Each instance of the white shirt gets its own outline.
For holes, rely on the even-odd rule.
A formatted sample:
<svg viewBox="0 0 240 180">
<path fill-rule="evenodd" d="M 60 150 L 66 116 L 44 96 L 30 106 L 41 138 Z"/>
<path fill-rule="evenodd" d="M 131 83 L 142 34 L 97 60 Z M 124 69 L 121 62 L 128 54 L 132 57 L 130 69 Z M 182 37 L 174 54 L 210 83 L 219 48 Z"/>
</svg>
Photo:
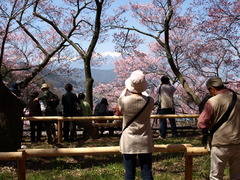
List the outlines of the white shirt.
<svg viewBox="0 0 240 180">
<path fill-rule="evenodd" d="M 163 85 L 159 85 L 159 87 L 157 89 L 157 93 L 159 93 L 159 99 L 161 103 L 161 109 L 173 108 L 174 106 L 173 96 L 176 90 L 177 89 L 173 86 L 168 84 L 161 84 Z M 158 89 L 161 87 L 161 90 Z"/>
</svg>

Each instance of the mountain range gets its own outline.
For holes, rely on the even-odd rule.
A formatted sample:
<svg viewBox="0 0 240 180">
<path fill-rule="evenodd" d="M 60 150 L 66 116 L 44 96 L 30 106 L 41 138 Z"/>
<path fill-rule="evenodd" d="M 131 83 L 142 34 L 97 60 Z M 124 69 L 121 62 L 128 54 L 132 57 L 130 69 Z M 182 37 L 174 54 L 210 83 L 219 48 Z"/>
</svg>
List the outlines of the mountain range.
<svg viewBox="0 0 240 180">
<path fill-rule="evenodd" d="M 94 82 L 101 83 L 109 83 L 113 81 L 117 77 L 113 70 L 104 70 L 96 69 L 92 69 L 92 75 L 94 79 Z M 82 79 L 85 81 L 85 75 Z"/>
<path fill-rule="evenodd" d="M 50 73 L 50 75 L 46 76 L 44 79 L 46 82 L 52 84 L 53 88 L 61 92 L 62 92 L 66 91 L 64 89 L 65 84 L 70 83 L 71 83 L 76 91 L 82 91 L 82 93 L 85 89 L 85 75 L 81 76 L 81 78 L 77 79 L 76 78 L 63 76 L 57 73 Z M 113 70 L 92 69 L 92 76 L 94 80 L 94 86 L 98 84 L 99 83 L 108 83 L 113 82 L 116 77 L 117 77 Z"/>
<path fill-rule="evenodd" d="M 76 71 L 80 77 L 79 78 L 73 77 L 75 76 L 67 75 L 68 76 L 55 72 L 50 72 L 52 71 L 46 68 L 43 70 L 46 71 L 42 74 L 49 74 L 44 78 L 46 82 L 48 82 L 53 85 L 54 89 L 56 89 L 60 92 L 65 92 L 64 88 L 65 84 L 70 83 L 72 84 L 75 90 L 84 92 L 85 90 L 85 74 L 83 69 L 83 65 L 82 61 L 73 61 L 71 64 L 70 69 L 72 68 L 76 69 Z M 116 77 L 117 77 L 115 73 L 114 72 L 114 62 L 121 57 L 119 53 L 105 52 L 106 53 L 102 54 L 105 60 L 105 63 L 96 68 L 97 67 L 92 67 L 91 71 L 94 82 L 93 86 L 99 85 L 97 84 L 99 83 L 108 83 L 113 82 Z M 77 70 L 76 67 L 80 67 Z"/>
</svg>

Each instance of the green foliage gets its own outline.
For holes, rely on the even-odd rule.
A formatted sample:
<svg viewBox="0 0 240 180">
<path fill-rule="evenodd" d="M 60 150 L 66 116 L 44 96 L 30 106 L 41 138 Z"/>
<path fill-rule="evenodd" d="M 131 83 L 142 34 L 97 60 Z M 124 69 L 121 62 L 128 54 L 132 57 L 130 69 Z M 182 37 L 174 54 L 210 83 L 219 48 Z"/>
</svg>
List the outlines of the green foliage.
<svg viewBox="0 0 240 180">
<path fill-rule="evenodd" d="M 5 179 L 9 180 L 13 180 L 17 179 L 17 178 L 16 174 L 13 174 L 9 172 L 3 172 L 5 173 L 0 173 L 0 180 L 7 180 Z"/>
</svg>

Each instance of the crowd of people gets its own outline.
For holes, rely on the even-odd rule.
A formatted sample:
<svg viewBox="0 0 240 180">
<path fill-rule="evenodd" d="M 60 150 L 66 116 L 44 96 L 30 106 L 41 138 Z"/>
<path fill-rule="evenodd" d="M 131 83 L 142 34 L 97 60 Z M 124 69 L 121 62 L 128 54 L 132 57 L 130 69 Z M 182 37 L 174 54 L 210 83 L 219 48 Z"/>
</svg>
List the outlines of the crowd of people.
<svg viewBox="0 0 240 180">
<path fill-rule="evenodd" d="M 175 114 L 174 95 L 176 88 L 170 83 L 170 79 L 166 76 L 162 76 L 161 83 L 157 88 L 156 92 L 158 95 L 157 103 L 154 103 L 154 98 L 146 93 L 148 84 L 142 71 L 138 70 L 131 73 L 130 77 L 125 82 L 125 87 L 120 96 L 112 114 L 110 112 L 108 108 L 109 104 L 106 98 L 102 98 L 95 108 L 93 114 L 89 103 L 85 101 L 85 95 L 81 93 L 77 95 L 72 92 L 73 88 L 68 82 L 65 87 L 66 93 L 62 96 L 63 116 L 67 117 L 96 115 L 95 116 L 123 115 L 122 126 L 122 131 L 120 139 L 120 151 L 122 154 L 125 171 L 125 179 L 134 179 L 136 174 L 136 160 L 138 156 L 140 164 L 142 178 L 148 180 L 153 179 L 152 170 L 152 155 L 154 148 L 150 116 L 154 108 L 154 104 L 158 105 L 157 113 L 161 115 L 166 114 Z M 206 86 L 210 94 L 205 97 L 199 106 L 200 115 L 198 119 L 198 128 L 202 130 L 204 137 L 208 137 L 206 147 L 211 153 L 211 164 L 210 179 L 223 179 L 224 172 L 227 162 L 229 165 L 230 179 L 240 179 L 239 165 L 240 161 L 240 95 L 224 86 L 221 78 L 217 77 L 212 77 L 206 81 Z M 38 92 L 32 92 L 27 105 L 29 112 L 29 116 L 53 116 L 57 115 L 56 107 L 58 103 L 54 102 L 58 100 L 50 90 L 47 84 L 43 84 L 41 88 L 44 95 L 40 98 Z M 46 130 L 48 142 L 52 144 L 56 139 L 55 129 L 53 121 L 46 121 L 43 123 L 33 121 L 31 124 L 31 141 L 38 141 L 41 137 L 42 127 Z M 77 137 L 76 134 L 76 122 L 72 121 L 64 121 L 64 141 L 75 141 Z M 160 132 L 159 138 L 167 138 L 167 122 L 165 118 L 161 118 L 159 130 Z M 171 127 L 172 137 L 177 137 L 177 130 L 175 118 L 168 118 Z M 91 126 L 85 126 L 83 133 L 86 139 L 92 134 L 92 130 Z M 12 86 L 10 90 L 17 89 Z M 15 94 L 20 92 L 11 91 Z M 37 133 L 35 138 L 35 128 Z M 89 123 L 83 121 L 80 123 Z M 104 120 L 97 123 L 105 122 Z"/>
<path fill-rule="evenodd" d="M 59 104 L 61 102 L 63 109 L 62 114 L 64 117 L 87 116 L 92 115 L 92 111 L 89 103 L 85 99 L 85 93 L 79 93 L 78 96 L 72 92 L 73 88 L 72 84 L 68 83 L 65 86 L 66 93 L 63 94 L 61 100 L 57 96 L 57 95 L 50 91 L 48 84 L 45 83 L 41 85 L 42 95 L 40 98 L 38 92 L 34 91 L 30 94 L 30 98 L 27 104 L 26 109 L 28 112 L 27 116 L 58 116 L 57 107 Z M 54 143 L 57 141 L 55 123 L 54 121 L 30 121 L 31 133 L 31 142 L 41 141 L 42 132 L 43 128 L 45 129 L 48 143 Z M 77 140 L 77 135 L 76 128 L 78 124 L 76 121 L 64 121 L 63 126 L 63 133 L 64 141 L 68 141 L 72 142 Z M 87 136 L 90 132 L 89 128 L 85 127 L 84 129 L 83 136 Z M 87 122 L 81 121 L 81 123 L 89 123 Z M 35 134 L 37 130 L 37 135 Z"/>
<path fill-rule="evenodd" d="M 73 88 L 72 84 L 67 83 L 64 88 L 66 92 L 62 95 L 61 99 L 57 95 L 50 91 L 49 85 L 45 82 L 41 87 L 41 97 L 39 92 L 35 91 L 30 92 L 28 100 L 25 100 L 26 107 L 23 113 L 27 116 L 57 116 L 60 114 L 65 117 L 88 116 L 101 116 L 116 115 L 120 115 L 120 113 L 116 111 L 110 111 L 108 102 L 106 98 L 102 98 L 100 102 L 96 106 L 93 113 L 91 107 L 89 103 L 85 99 L 85 94 L 83 93 L 76 94 L 72 92 Z M 34 143 L 42 140 L 41 139 L 43 130 L 45 130 L 47 138 L 46 138 L 48 143 L 53 143 L 57 142 L 56 131 L 56 123 L 53 121 L 30 121 L 31 141 Z M 83 139 L 87 139 L 92 136 L 93 130 L 92 123 L 87 120 L 85 121 L 64 121 L 63 126 L 63 133 L 64 141 L 72 142 L 77 140 L 77 133 L 76 126 L 83 128 Z M 23 101 L 21 93 L 21 83 L 13 83 L 9 88 L 9 90 Z M 58 111 L 57 108 L 60 103 L 62 106 L 62 111 Z M 106 121 L 94 121 L 100 123 Z"/>
<path fill-rule="evenodd" d="M 66 92 L 62 95 L 61 101 L 54 93 L 49 90 L 49 85 L 45 83 L 41 85 L 42 94 L 41 98 L 39 95 L 40 93 L 36 91 L 30 92 L 30 97 L 27 101 L 25 111 L 27 116 L 55 116 L 59 115 L 56 109 L 60 102 L 62 106 L 62 111 L 61 115 L 65 117 L 84 116 L 119 116 L 124 114 L 119 110 L 119 106 L 117 103 L 111 112 L 109 109 L 109 106 L 107 98 L 103 98 L 95 107 L 93 112 L 89 103 L 85 99 L 85 94 L 83 93 L 76 94 L 72 92 L 73 88 L 72 84 L 67 83 L 64 88 Z M 156 93 L 158 94 L 158 107 L 157 114 L 174 114 L 175 112 L 173 96 L 176 89 L 173 85 L 170 84 L 170 79 L 166 76 L 161 77 L 161 84 L 157 89 Z M 31 135 L 31 142 L 41 141 L 42 131 L 45 129 L 48 143 L 53 143 L 57 141 L 55 125 L 57 124 L 53 121 L 30 121 Z M 77 125 L 81 126 L 84 122 L 83 139 L 88 139 L 92 135 L 93 131 L 91 124 L 88 120 L 76 122 L 77 121 L 64 121 L 63 126 L 63 133 L 64 141 L 77 141 L 77 136 L 76 129 Z M 160 119 L 160 127 L 159 125 L 160 138 L 166 138 L 167 130 L 167 124 L 166 119 Z M 9 88 L 18 98 L 21 94 L 21 83 L 13 83 Z M 177 131 L 175 119 L 169 119 L 171 126 L 172 132 L 172 136 L 175 137 L 177 136 Z M 120 127 L 122 121 L 117 120 L 109 121 L 118 124 Z M 95 123 L 103 123 L 108 122 L 105 120 L 96 120 Z M 113 135 L 113 128 L 109 128 L 109 134 Z M 100 133 L 104 133 L 104 128 L 100 129 Z M 146 91 L 143 93 L 147 94 Z"/>
<path fill-rule="evenodd" d="M 225 87 L 220 77 L 211 77 L 206 81 L 206 86 L 210 94 L 206 96 L 201 104 L 199 109 L 201 113 L 198 119 L 198 128 L 202 130 L 203 134 L 208 134 L 207 144 L 206 148 L 210 151 L 211 157 L 211 166 L 209 179 L 214 180 L 218 180 L 223 179 L 225 170 L 227 163 L 229 166 L 229 171 L 230 179 L 240 179 L 239 165 L 240 161 L 240 95 L 237 93 Z M 150 115 L 153 108 L 153 98 L 145 95 L 144 91 L 146 90 L 147 84 L 145 77 L 142 71 L 134 71 L 125 83 L 125 88 L 119 98 L 118 102 L 120 111 L 123 113 L 123 130 L 120 142 L 120 150 L 123 156 L 123 160 L 125 169 L 125 180 L 135 179 L 136 169 L 136 157 L 138 157 L 140 162 L 142 178 L 148 180 L 153 179 L 152 172 L 152 163 L 153 141 L 150 123 Z M 174 113 L 173 93 L 177 90 L 170 84 L 168 77 L 163 76 L 161 79 L 162 83 L 157 90 L 159 96 L 158 105 L 159 103 L 158 114 Z M 165 138 L 166 129 L 166 125 L 165 119 L 160 119 L 160 134 L 161 138 Z M 175 120 L 173 119 L 169 119 L 172 131 L 172 136 L 175 137 L 177 136 Z"/>
</svg>

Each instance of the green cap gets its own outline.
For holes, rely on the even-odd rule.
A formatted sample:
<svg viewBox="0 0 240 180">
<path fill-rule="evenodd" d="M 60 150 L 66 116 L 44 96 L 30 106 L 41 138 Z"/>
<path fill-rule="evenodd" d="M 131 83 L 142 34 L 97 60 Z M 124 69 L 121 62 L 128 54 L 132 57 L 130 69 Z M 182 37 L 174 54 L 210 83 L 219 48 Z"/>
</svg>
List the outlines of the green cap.
<svg viewBox="0 0 240 180">
<path fill-rule="evenodd" d="M 206 85 L 208 89 L 212 86 L 213 87 L 219 87 L 223 85 L 222 79 L 218 77 L 211 77 L 211 78 L 207 80 Z"/>
</svg>

